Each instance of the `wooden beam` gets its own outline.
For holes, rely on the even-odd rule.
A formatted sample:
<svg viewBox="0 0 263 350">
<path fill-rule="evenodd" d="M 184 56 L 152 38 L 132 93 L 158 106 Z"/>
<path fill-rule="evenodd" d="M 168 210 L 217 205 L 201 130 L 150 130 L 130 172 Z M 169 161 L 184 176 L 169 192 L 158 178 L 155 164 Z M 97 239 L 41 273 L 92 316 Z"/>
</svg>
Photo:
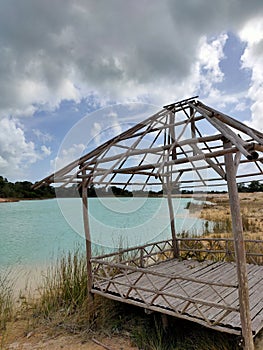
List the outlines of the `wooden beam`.
<svg viewBox="0 0 263 350">
<path fill-rule="evenodd" d="M 236 172 L 232 155 L 227 153 L 225 156 L 225 163 L 227 178 L 227 182 L 230 206 L 232 221 L 232 229 L 234 237 L 234 243 L 236 260 L 238 283 L 239 281 L 239 296 L 240 314 L 242 329 L 242 333 L 244 340 L 244 350 L 254 350 L 253 338 L 251 320 L 249 300 L 249 293 L 246 260 L 246 255 L 244 242 L 242 220 L 240 208 L 240 203 L 238 195 L 236 179 Z M 224 141 L 224 148 L 229 149 L 233 145 L 228 141 Z"/>
<path fill-rule="evenodd" d="M 163 108 L 167 109 L 169 111 L 173 110 L 173 113 L 175 108 L 178 108 L 178 111 L 182 110 L 182 106 L 187 105 L 190 101 L 193 102 L 195 102 L 193 101 L 199 97 L 197 94 L 197 96 L 189 97 L 191 98 L 184 99 L 168 105 L 163 106 Z"/>
<path fill-rule="evenodd" d="M 226 125 L 218 119 L 210 112 L 201 107 L 192 105 L 192 106 L 196 108 L 199 113 L 203 114 L 208 121 L 221 133 L 235 146 L 236 146 L 241 153 L 248 159 L 251 160 L 255 160 L 259 157 L 258 156 L 257 152 L 253 151 L 250 152 L 246 149 L 249 149 L 251 145 L 244 141 L 237 135 Z"/>
<path fill-rule="evenodd" d="M 160 116 L 166 113 L 165 108 L 156 113 L 145 120 L 137 124 L 131 128 L 125 131 L 119 135 L 105 142 L 95 149 L 76 160 L 75 160 L 59 170 L 48 176 L 34 185 L 36 189 L 45 183 L 49 184 L 54 182 L 56 176 L 62 176 L 71 171 L 78 166 L 89 159 L 93 157 L 98 157 L 108 146 L 114 142 L 117 142 L 124 139 L 129 137 L 138 131 L 145 127 L 150 123 L 155 120 Z"/>
<path fill-rule="evenodd" d="M 231 117 L 212 108 L 206 105 L 199 101 L 198 102 L 198 106 L 201 106 L 207 110 L 215 114 L 215 117 L 222 121 L 224 123 L 248 135 L 261 144 L 263 143 L 263 133 L 259 132 L 259 131 L 249 127 L 241 122 L 236 120 Z"/>
<path fill-rule="evenodd" d="M 134 148 L 130 148 L 128 152 L 120 153 L 116 155 L 98 159 L 97 162 L 98 164 L 103 163 L 112 162 L 110 161 L 118 160 L 126 156 L 132 157 L 130 156 L 140 155 L 146 153 L 151 154 L 155 154 L 159 152 L 161 152 L 165 150 L 171 150 L 171 148 L 176 147 L 195 144 L 207 142 L 211 142 L 220 140 L 222 138 L 222 134 L 218 134 L 216 135 L 215 135 L 203 137 L 193 139 L 189 139 L 183 140 L 179 142 L 176 140 L 171 144 L 167 144 L 162 146 L 150 148 L 137 148 L 139 149 Z"/>
<path fill-rule="evenodd" d="M 224 180 L 225 178 L 225 173 L 220 166 L 217 165 L 219 164 L 214 163 L 212 159 L 206 158 L 206 161 L 212 169 L 213 168 Z M 190 144 L 190 145 L 194 151 L 195 156 L 196 155 L 199 154 L 203 154 L 202 150 L 195 144 Z"/>
<path fill-rule="evenodd" d="M 189 163 L 201 160 L 205 160 L 207 158 L 211 158 L 216 157 L 223 156 L 228 153 L 235 153 L 239 150 L 235 147 L 233 147 L 228 149 L 224 149 L 217 151 L 209 153 L 203 153 L 203 154 L 185 158 L 182 158 L 166 162 L 165 165 L 172 165 Z M 134 171 L 134 172 L 142 170 L 148 170 L 154 168 L 159 168 L 161 165 L 158 163 L 154 163 L 152 164 L 146 164 L 141 166 L 137 166 L 119 169 L 117 170 L 114 169 L 113 172 L 124 173 Z"/>
<path fill-rule="evenodd" d="M 151 143 L 149 147 L 150 148 L 152 148 L 156 141 L 159 137 L 160 136 L 162 131 L 160 129 L 159 131 L 152 142 Z M 135 173 L 131 175 L 126 183 L 125 188 L 124 186 L 124 191 L 126 188 L 131 182 L 135 174 Z M 146 158 L 148 154 L 149 153 L 145 153 L 143 157 L 139 163 L 139 166 L 142 165 Z M 145 183 L 144 184 L 142 189 L 144 189 L 149 180 L 151 176 L 147 176 L 149 177 L 147 178 Z"/>
</svg>

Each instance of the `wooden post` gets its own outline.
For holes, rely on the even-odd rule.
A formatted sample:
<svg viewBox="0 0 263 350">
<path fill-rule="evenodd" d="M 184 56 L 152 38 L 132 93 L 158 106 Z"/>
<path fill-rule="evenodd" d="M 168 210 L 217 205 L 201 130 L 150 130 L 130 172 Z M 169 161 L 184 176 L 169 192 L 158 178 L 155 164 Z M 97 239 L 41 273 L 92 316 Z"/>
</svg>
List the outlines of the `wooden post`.
<svg viewBox="0 0 263 350">
<path fill-rule="evenodd" d="M 176 236 L 175 223 L 174 210 L 171 196 L 172 192 L 171 188 L 172 174 L 172 173 L 169 174 L 170 165 L 167 166 L 167 171 L 168 173 L 166 186 L 167 190 L 167 196 L 169 212 L 170 219 L 170 223 L 172 238 L 173 252 L 174 258 L 179 258 L 179 248 L 178 241 Z M 175 114 L 172 112 L 170 112 L 169 117 L 169 125 L 170 123 L 169 131 L 169 143 L 172 144 L 175 140 L 175 129 L 174 125 L 175 121 Z M 175 148 L 172 153 L 172 160 L 176 159 L 176 148 Z M 171 168 L 172 170 L 172 165 Z"/>
<path fill-rule="evenodd" d="M 171 195 L 171 190 L 170 186 L 167 186 L 167 196 L 169 212 L 170 220 L 170 224 L 172 236 L 172 240 L 173 252 L 174 258 L 179 258 L 179 248 L 178 241 L 176 236 L 175 223 L 174 212 L 172 200 Z"/>
<path fill-rule="evenodd" d="M 193 107 L 190 107 L 190 113 L 191 123 L 190 121 L 191 125 L 191 137 L 192 139 L 196 139 L 196 130 L 194 118 L 194 111 Z M 197 154 L 195 149 L 193 147 L 193 156 L 195 156 Z"/>
<path fill-rule="evenodd" d="M 82 201 L 83 217 L 84 227 L 86 246 L 86 255 L 87 263 L 88 291 L 89 298 L 92 300 L 93 298 L 93 294 L 91 293 L 92 285 L 92 272 L 91 259 L 92 255 L 91 248 L 91 240 L 89 224 L 88 209 L 88 198 L 87 194 L 88 186 L 88 182 L 85 178 L 82 181 Z"/>
<path fill-rule="evenodd" d="M 234 237 L 234 242 L 236 262 L 237 269 L 238 285 L 241 323 L 243 339 L 244 339 L 244 350 L 254 350 L 250 310 L 249 301 L 249 293 L 246 260 L 246 255 L 244 242 L 242 220 L 240 210 L 240 205 L 236 180 L 236 172 L 233 160 L 232 154 L 228 153 L 225 156 L 225 165 L 226 169 L 228 190 L 231 214 L 232 222 L 232 229 Z M 224 144 L 225 149 L 229 148 L 233 145 L 227 140 Z"/>
</svg>

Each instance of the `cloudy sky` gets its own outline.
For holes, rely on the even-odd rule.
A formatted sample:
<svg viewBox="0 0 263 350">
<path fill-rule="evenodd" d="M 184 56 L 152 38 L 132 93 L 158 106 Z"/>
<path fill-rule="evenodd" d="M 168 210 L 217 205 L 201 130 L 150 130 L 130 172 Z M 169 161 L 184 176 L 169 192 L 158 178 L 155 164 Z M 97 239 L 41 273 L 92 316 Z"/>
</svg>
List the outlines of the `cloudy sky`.
<svg viewBox="0 0 263 350">
<path fill-rule="evenodd" d="M 195 95 L 205 102 L 259 129 L 263 128 L 263 0 L 222 0 L 218 1 L 204 0 L 92 0 L 0 0 L 0 174 L 13 181 L 26 179 L 34 181 L 47 175 L 52 169 L 60 144 L 69 130 L 84 117 L 89 121 L 90 132 L 99 143 L 102 126 L 98 116 L 89 117 L 93 111 L 120 103 L 142 103 L 155 105 L 157 109 L 163 105 Z M 118 114 L 110 109 L 106 120 L 119 125 Z M 68 152 L 73 155 L 76 150 L 81 151 L 86 147 L 81 143 L 72 145 Z M 127 122 L 133 116 L 127 112 Z M 115 127 L 115 132 L 119 132 L 121 128 Z"/>
</svg>

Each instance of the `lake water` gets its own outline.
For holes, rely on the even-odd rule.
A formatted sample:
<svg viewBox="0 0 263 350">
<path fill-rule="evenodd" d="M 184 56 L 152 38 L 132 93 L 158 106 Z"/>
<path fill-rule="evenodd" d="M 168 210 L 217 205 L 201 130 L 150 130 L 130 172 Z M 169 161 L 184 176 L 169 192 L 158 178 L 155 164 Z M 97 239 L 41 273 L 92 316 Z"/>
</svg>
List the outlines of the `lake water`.
<svg viewBox="0 0 263 350">
<path fill-rule="evenodd" d="M 81 199 L 54 199 L 50 200 L 23 201 L 12 203 L 0 203 L 0 267 L 4 268 L 12 266 L 20 266 L 45 265 L 61 253 L 79 246 L 85 248 L 81 204 Z M 89 202 L 90 224 L 93 248 L 97 252 L 106 252 L 120 246 L 124 247 L 138 245 L 171 237 L 169 223 L 168 211 L 166 198 L 90 198 Z M 204 226 L 202 220 L 195 217 L 191 217 L 185 208 L 190 199 L 173 199 L 176 227 L 177 232 L 188 231 L 201 234 Z"/>
</svg>

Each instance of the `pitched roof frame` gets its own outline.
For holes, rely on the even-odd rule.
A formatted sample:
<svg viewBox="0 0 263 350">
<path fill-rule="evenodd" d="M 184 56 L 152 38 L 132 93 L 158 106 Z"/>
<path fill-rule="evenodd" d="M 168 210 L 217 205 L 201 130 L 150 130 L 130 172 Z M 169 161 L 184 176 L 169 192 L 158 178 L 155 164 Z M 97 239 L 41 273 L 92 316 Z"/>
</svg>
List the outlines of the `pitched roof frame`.
<svg viewBox="0 0 263 350">
<path fill-rule="evenodd" d="M 126 188 L 130 185 L 140 186 L 143 190 L 147 185 L 160 186 L 166 182 L 166 178 L 170 177 L 170 182 L 183 188 L 190 188 L 226 185 L 225 163 L 223 157 L 227 152 L 235 155 L 236 174 L 238 181 L 243 182 L 252 176 L 258 176 L 262 174 L 262 154 L 259 158 L 259 152 L 263 153 L 263 134 L 233 118 L 210 107 L 197 100 L 197 96 L 165 106 L 160 111 L 103 144 L 47 177 L 35 185 L 37 187 L 43 184 L 60 183 L 63 187 L 73 182 L 81 186 L 83 178 L 89 179 L 89 183 L 104 186 L 117 185 Z M 225 150 L 224 146 L 225 139 L 231 142 L 231 147 Z M 247 169 L 247 163 L 253 164 L 254 170 Z M 239 167 L 243 165 L 245 170 L 239 172 Z M 195 179 L 189 177 L 189 173 L 194 173 Z"/>
</svg>

